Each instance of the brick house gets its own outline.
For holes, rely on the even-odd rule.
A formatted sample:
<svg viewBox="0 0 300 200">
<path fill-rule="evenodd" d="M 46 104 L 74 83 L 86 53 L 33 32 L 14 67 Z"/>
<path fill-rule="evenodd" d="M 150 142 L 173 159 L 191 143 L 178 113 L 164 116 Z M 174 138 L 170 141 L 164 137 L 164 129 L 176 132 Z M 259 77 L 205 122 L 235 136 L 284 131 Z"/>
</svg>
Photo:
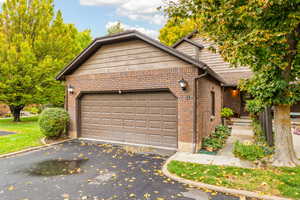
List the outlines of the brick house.
<svg viewBox="0 0 300 200">
<path fill-rule="evenodd" d="M 220 54 L 212 52 L 208 49 L 214 44 L 196 35 L 198 31 L 195 31 L 183 38 L 173 45 L 173 49 L 174 48 L 196 59 L 205 63 L 220 76 L 222 77 L 225 82 L 222 86 L 223 103 L 223 107 L 228 107 L 232 109 L 237 117 L 244 116 L 249 116 L 245 109 L 246 104 L 246 100 L 250 99 L 250 95 L 240 92 L 237 87 L 239 80 L 243 79 L 247 79 L 251 77 L 252 73 L 250 69 L 246 67 L 242 67 L 234 68 L 230 67 L 230 64 L 224 61 Z M 300 103 L 293 106 L 291 110 L 293 112 L 300 112 Z"/>
<path fill-rule="evenodd" d="M 220 113 L 222 106 L 222 89 L 223 79 L 212 69 L 208 60 L 200 61 L 189 55 L 181 52 L 181 48 L 175 49 L 164 45 L 136 31 L 127 31 L 116 35 L 97 38 L 65 68 L 57 75 L 57 80 L 65 81 L 67 89 L 66 106 L 71 118 L 69 134 L 73 139 L 78 137 L 110 142 L 151 146 L 170 149 L 175 149 L 179 151 L 196 152 L 200 147 L 202 138 L 210 134 L 221 121 Z"/>
</svg>

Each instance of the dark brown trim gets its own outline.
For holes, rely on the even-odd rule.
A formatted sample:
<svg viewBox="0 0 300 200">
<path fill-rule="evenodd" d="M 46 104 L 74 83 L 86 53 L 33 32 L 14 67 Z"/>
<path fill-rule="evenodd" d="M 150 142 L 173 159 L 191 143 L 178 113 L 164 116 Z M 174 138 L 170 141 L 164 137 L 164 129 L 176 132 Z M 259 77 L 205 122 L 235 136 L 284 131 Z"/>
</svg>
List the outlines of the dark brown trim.
<svg viewBox="0 0 300 200">
<path fill-rule="evenodd" d="M 185 54 L 184 54 L 177 50 L 167 46 L 137 31 L 127 31 L 122 33 L 110 36 L 100 37 L 102 38 L 97 38 L 84 50 L 67 66 L 56 76 L 56 80 L 63 80 L 65 76 L 71 74 L 75 70 L 82 64 L 103 45 L 116 43 L 124 41 L 128 41 L 134 39 L 139 39 L 153 46 L 158 48 L 163 51 L 167 52 L 167 53 L 180 59 L 181 60 L 201 69 L 208 69 L 208 73 L 215 79 L 220 82 L 224 83 L 224 81 L 219 75 L 209 68 L 206 64 L 191 57 Z"/>
<path fill-rule="evenodd" d="M 226 88 L 237 88 L 238 85 L 236 84 L 224 84 L 223 87 Z"/>
<path fill-rule="evenodd" d="M 67 112 L 68 110 L 68 94 L 69 96 L 68 92 L 68 88 L 66 83 L 65 85 L 65 96 L 64 101 L 65 99 L 64 107 Z"/>
<path fill-rule="evenodd" d="M 76 130 L 76 136 L 77 138 L 81 137 L 81 99 L 83 95 L 80 92 L 76 98 L 75 103 L 75 114 Z"/>
<path fill-rule="evenodd" d="M 201 50 L 202 49 L 204 49 L 204 46 L 201 44 L 195 42 L 189 39 L 185 39 L 185 41 L 197 47 Z"/>
<path fill-rule="evenodd" d="M 88 94 L 123 94 L 134 93 L 139 93 L 162 92 L 168 92 L 174 96 L 177 100 L 178 103 L 178 97 L 168 88 L 155 88 L 153 89 L 146 89 L 126 90 L 118 90 L 100 91 L 80 91 L 76 97 L 75 102 L 75 113 L 76 131 L 76 135 L 78 138 L 81 137 L 81 100 L 84 95 Z M 179 130 L 177 126 L 177 128 L 177 149 L 178 147 L 178 136 Z M 177 125 L 178 123 L 178 106 L 177 104 Z M 119 92 L 121 91 L 123 93 L 121 93 Z"/>
<path fill-rule="evenodd" d="M 194 35 L 198 33 L 198 31 L 196 30 L 192 32 L 179 40 L 173 45 L 172 44 L 172 48 L 176 48 L 178 46 L 187 39 L 189 39 L 193 37 Z"/>
<path fill-rule="evenodd" d="M 180 42 L 181 43 L 176 43 L 176 44 L 172 46 L 172 48 L 176 48 L 177 47 L 181 44 L 183 43 L 181 42 L 186 42 L 200 49 L 200 50 L 205 48 L 204 47 L 202 44 L 198 43 L 195 42 L 187 38 L 183 38 Z"/>
</svg>

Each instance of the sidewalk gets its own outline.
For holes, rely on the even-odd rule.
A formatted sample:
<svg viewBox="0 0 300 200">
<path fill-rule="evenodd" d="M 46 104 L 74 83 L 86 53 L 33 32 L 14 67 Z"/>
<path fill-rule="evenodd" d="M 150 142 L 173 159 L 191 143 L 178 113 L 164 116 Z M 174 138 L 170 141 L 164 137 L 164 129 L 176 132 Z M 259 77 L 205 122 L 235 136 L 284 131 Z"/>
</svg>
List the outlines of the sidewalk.
<svg viewBox="0 0 300 200">
<path fill-rule="evenodd" d="M 241 142 L 248 141 L 252 141 L 254 133 L 253 135 L 252 127 L 250 126 L 233 126 L 232 129 L 231 136 L 228 138 L 226 143 L 223 149 L 220 150 L 217 155 L 222 156 L 227 156 L 234 157 L 233 153 L 234 143 L 238 140 Z"/>
<path fill-rule="evenodd" d="M 209 164 L 216 165 L 231 166 L 247 168 L 255 168 L 256 166 L 252 163 L 248 161 L 241 160 L 238 158 L 234 157 L 234 156 L 232 152 L 234 144 L 236 140 L 243 141 L 248 140 L 252 140 L 253 136 L 253 134 L 252 130 L 250 126 L 233 126 L 231 136 L 229 137 L 225 146 L 217 155 L 197 154 L 186 153 L 182 152 L 178 152 L 169 159 L 174 160 L 176 160 L 185 162 L 189 162 L 201 164 Z"/>
</svg>

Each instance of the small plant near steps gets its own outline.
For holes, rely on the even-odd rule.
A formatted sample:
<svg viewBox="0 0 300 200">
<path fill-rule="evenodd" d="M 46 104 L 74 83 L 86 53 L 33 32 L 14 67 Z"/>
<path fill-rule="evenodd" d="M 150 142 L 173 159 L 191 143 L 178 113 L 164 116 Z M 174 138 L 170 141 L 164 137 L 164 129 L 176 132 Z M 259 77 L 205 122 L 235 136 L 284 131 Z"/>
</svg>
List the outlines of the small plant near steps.
<svg viewBox="0 0 300 200">
<path fill-rule="evenodd" d="M 231 119 L 234 115 L 234 113 L 232 109 L 230 108 L 226 108 L 226 107 L 221 110 L 221 115 L 223 122 L 224 125 L 230 125 L 232 124 Z"/>
<path fill-rule="evenodd" d="M 216 154 L 218 150 L 222 149 L 226 142 L 226 139 L 230 136 L 231 130 L 226 126 L 220 125 L 218 126 L 217 126 L 215 130 L 209 137 L 205 138 L 204 139 L 202 143 L 202 148 L 200 151 L 200 153 L 212 154 Z"/>
</svg>

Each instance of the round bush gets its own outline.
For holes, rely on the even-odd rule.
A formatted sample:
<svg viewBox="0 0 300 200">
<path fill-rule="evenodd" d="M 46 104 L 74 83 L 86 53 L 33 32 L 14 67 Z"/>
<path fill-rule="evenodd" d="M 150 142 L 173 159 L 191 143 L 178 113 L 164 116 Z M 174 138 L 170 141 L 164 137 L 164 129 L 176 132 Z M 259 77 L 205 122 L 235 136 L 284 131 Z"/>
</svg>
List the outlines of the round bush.
<svg viewBox="0 0 300 200">
<path fill-rule="evenodd" d="M 60 137 L 61 135 L 66 133 L 67 126 L 69 121 L 69 116 L 67 112 L 63 109 L 59 108 L 46 108 L 41 114 L 39 118 L 39 125 L 42 132 L 46 137 L 51 138 Z"/>
<path fill-rule="evenodd" d="M 230 108 L 226 108 L 226 107 L 222 109 L 221 112 L 221 117 L 226 118 L 226 119 L 231 118 L 234 114 L 233 110 Z"/>
</svg>

